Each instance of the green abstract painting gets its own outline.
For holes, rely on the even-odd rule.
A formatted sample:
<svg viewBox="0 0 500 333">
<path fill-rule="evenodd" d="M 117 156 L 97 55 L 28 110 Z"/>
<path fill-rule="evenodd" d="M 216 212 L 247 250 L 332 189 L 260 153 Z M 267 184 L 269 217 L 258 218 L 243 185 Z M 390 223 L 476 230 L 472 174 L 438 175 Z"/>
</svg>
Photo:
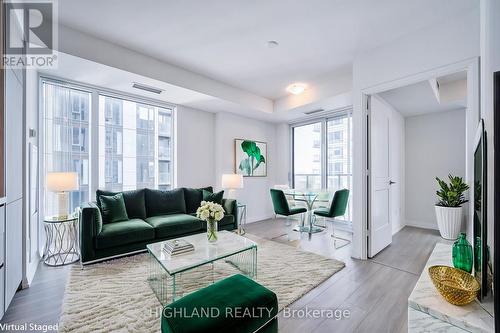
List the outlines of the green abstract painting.
<svg viewBox="0 0 500 333">
<path fill-rule="evenodd" d="M 235 172 L 244 176 L 251 177 L 262 177 L 267 176 L 267 143 L 251 140 L 235 139 Z"/>
</svg>

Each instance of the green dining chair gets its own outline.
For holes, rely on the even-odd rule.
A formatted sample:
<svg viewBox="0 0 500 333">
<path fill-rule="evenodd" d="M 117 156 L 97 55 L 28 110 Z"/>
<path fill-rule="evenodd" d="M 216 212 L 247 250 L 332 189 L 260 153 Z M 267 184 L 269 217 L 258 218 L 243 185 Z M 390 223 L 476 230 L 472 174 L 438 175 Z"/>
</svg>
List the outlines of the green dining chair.
<svg viewBox="0 0 500 333">
<path fill-rule="evenodd" d="M 302 214 L 302 225 L 304 225 L 304 215 L 307 211 L 307 209 L 303 207 L 296 207 L 290 208 L 286 197 L 283 191 L 278 189 L 270 189 L 270 192 L 275 214 L 275 219 L 277 215 L 279 215 L 287 217 L 286 224 L 287 226 L 291 225 L 291 222 L 288 217 L 299 214 Z"/>
<path fill-rule="evenodd" d="M 348 201 L 349 197 L 349 189 L 343 189 L 335 192 L 329 208 L 319 208 L 313 211 L 315 220 L 317 215 L 318 216 L 322 217 L 326 220 L 345 215 L 347 208 Z M 334 222 L 332 225 L 332 236 L 334 239 L 334 244 L 335 248 L 340 248 L 349 244 L 351 240 L 344 238 L 335 236 Z M 337 239 L 347 242 L 347 243 L 341 246 L 337 247 L 336 242 Z"/>
</svg>

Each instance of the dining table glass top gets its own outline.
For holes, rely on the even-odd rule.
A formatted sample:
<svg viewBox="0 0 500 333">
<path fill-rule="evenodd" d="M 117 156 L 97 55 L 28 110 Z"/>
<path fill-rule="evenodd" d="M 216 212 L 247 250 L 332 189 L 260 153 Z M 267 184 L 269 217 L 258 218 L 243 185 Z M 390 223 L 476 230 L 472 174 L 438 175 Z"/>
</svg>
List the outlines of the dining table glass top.
<svg viewBox="0 0 500 333">
<path fill-rule="evenodd" d="M 286 196 L 290 197 L 294 200 L 299 201 L 304 201 L 311 207 L 307 207 L 311 210 L 312 206 L 316 201 L 327 202 L 332 198 L 333 192 L 329 190 L 323 189 L 307 189 L 303 190 L 299 189 L 284 189 L 283 191 Z"/>
</svg>

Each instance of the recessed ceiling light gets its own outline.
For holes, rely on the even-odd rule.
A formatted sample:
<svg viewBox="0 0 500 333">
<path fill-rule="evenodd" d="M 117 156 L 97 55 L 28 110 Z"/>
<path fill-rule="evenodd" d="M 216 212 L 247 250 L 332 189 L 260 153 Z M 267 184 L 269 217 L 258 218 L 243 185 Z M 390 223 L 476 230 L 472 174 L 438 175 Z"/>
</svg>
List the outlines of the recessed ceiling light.
<svg viewBox="0 0 500 333">
<path fill-rule="evenodd" d="M 279 44 L 278 42 L 274 40 L 271 40 L 267 42 L 269 48 L 274 48 L 280 45 Z"/>
<path fill-rule="evenodd" d="M 290 85 L 285 89 L 289 92 L 295 95 L 301 94 L 306 89 L 306 85 L 301 83 L 295 83 Z"/>
</svg>

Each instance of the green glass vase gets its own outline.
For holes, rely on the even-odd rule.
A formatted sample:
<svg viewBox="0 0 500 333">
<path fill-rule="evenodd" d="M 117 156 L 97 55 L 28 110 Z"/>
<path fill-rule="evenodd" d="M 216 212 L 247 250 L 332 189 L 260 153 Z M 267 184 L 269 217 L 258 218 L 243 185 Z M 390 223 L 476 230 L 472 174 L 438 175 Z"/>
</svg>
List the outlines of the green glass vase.
<svg viewBox="0 0 500 333">
<path fill-rule="evenodd" d="M 472 248 L 471 244 L 467 241 L 465 233 L 461 233 L 457 239 L 454 243 L 452 249 L 452 258 L 453 264 L 455 268 L 463 270 L 469 273 L 473 272 L 472 271 L 473 261 L 473 255 Z"/>
</svg>

